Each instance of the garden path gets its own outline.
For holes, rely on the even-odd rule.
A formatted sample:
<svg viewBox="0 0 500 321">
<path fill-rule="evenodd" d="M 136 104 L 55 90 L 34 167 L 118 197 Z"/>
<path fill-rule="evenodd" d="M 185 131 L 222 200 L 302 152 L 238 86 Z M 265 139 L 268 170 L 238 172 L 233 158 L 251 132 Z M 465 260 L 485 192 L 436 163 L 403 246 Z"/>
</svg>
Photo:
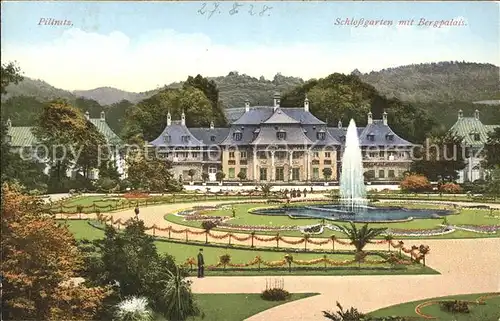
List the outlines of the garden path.
<svg viewBox="0 0 500 321">
<path fill-rule="evenodd" d="M 441 275 L 353 276 L 283 276 L 285 287 L 289 292 L 316 292 L 320 295 L 282 305 L 262 312 L 247 319 L 248 321 L 291 320 L 298 321 L 323 320 L 322 311 L 336 309 L 334 302 L 338 301 L 345 307 L 354 306 L 365 312 L 395 304 L 432 297 L 469 293 L 496 292 L 500 291 L 500 238 L 484 238 L 480 239 L 409 240 L 404 243 L 410 245 L 428 244 L 432 250 L 427 258 L 427 265 L 439 271 Z M 209 277 L 202 279 L 194 278 L 192 288 L 194 293 L 260 293 L 265 287 L 267 276 L 244 277 L 232 276 L 230 277 Z M 159 228 L 171 225 L 178 230 L 184 227 L 164 220 L 164 215 L 194 206 L 214 205 L 231 201 L 212 201 L 193 204 L 167 204 L 142 208 L 139 217 L 149 226 L 156 224 Z M 127 219 L 135 215 L 131 209 L 112 213 L 114 219 Z M 265 242 L 255 241 L 256 246 L 275 246 L 275 242 Z M 500 208 L 500 204 L 456 203 L 466 205 L 487 205 Z M 205 235 L 189 235 L 190 240 L 194 239 L 204 241 Z M 366 248 L 381 249 L 387 245 L 371 245 Z M 167 236 L 167 232 L 156 231 L 156 235 Z M 184 238 L 184 234 L 172 234 L 171 237 Z M 352 247 L 336 245 L 337 249 Z M 286 245 L 290 247 L 303 247 L 303 245 Z M 291 236 L 286 239 L 297 239 Z M 248 245 L 248 241 L 241 243 Z"/>
</svg>

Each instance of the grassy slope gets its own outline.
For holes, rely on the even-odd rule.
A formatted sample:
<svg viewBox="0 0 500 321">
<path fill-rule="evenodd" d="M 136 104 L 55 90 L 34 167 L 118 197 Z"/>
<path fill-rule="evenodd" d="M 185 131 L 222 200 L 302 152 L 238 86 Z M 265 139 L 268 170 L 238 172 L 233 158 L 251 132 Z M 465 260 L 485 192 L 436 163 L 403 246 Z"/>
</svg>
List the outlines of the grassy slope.
<svg viewBox="0 0 500 321">
<path fill-rule="evenodd" d="M 450 320 L 463 321 L 468 320 L 497 321 L 500 317 L 500 295 L 486 300 L 486 305 L 475 306 L 471 305 L 471 315 L 453 314 L 441 310 L 438 304 L 426 307 L 421 310 L 423 313 L 437 317 L 440 320 L 446 321 Z M 433 300 L 452 300 L 456 299 L 461 300 L 468 300 L 472 301 L 476 300 L 484 294 L 470 294 L 468 295 L 462 295 L 428 299 L 424 300 L 411 302 L 380 309 L 369 314 L 373 316 L 390 316 L 394 315 L 403 316 L 418 316 L 415 312 L 415 307 L 421 303 Z"/>
<path fill-rule="evenodd" d="M 282 260 L 286 252 L 275 252 L 255 250 L 249 250 L 214 247 L 199 245 L 189 245 L 163 241 L 157 241 L 156 245 L 160 253 L 167 253 L 175 257 L 177 263 L 183 263 L 189 258 L 195 258 L 200 248 L 204 249 L 204 256 L 206 265 L 215 265 L 218 261 L 220 256 L 224 254 L 230 254 L 232 263 L 243 263 L 251 261 L 259 254 L 263 260 L 268 261 Z M 389 270 L 391 264 L 365 264 L 361 264 L 361 270 L 353 269 L 358 264 L 351 264 L 346 266 L 334 267 L 329 267 L 326 271 L 322 270 L 317 271 L 311 270 L 295 270 L 292 264 L 292 274 L 310 274 L 343 275 L 378 274 L 431 274 L 437 272 L 429 268 L 418 265 L 412 265 L 400 270 Z M 88 239 L 98 239 L 104 237 L 104 232 L 91 226 L 84 220 L 80 221 L 74 220 L 75 221 L 60 222 L 67 224 L 70 231 L 74 234 L 77 239 L 87 238 Z M 263 272 L 245 269 L 244 271 L 234 271 L 230 272 L 220 271 L 207 271 L 207 275 L 262 275 Z M 309 260 L 319 258 L 324 255 L 320 253 L 292 253 L 294 259 L 301 260 Z M 355 254 L 337 254 L 325 253 L 328 258 L 336 261 L 353 260 Z M 286 266 L 278 269 L 266 271 L 266 274 L 279 274 L 288 273 L 288 269 Z M 370 260 L 381 260 L 381 257 L 377 255 L 370 255 L 365 259 Z M 310 267 L 324 267 L 322 263 Z M 262 269 L 266 268 L 261 264 Z"/>
</svg>

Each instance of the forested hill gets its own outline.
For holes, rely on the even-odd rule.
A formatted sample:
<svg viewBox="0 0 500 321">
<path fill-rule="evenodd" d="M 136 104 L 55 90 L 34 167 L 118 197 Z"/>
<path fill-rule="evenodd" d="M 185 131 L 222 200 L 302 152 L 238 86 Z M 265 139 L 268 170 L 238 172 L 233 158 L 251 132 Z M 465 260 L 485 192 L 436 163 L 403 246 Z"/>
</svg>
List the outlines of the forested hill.
<svg viewBox="0 0 500 321">
<path fill-rule="evenodd" d="M 404 101 L 413 102 L 437 102 L 466 101 L 470 102 L 482 100 L 500 99 L 499 82 L 500 67 L 490 64 L 459 62 L 440 62 L 436 63 L 416 64 L 385 69 L 379 71 L 362 74 L 355 70 L 352 74 L 357 74 L 361 80 L 373 86 L 382 94 L 390 98 L 394 97 Z"/>
<path fill-rule="evenodd" d="M 76 96 L 69 91 L 57 88 L 53 86 L 42 80 L 34 79 L 28 77 L 24 77 L 23 81 L 19 82 L 19 84 L 9 84 L 6 89 L 7 93 L 8 94 L 2 95 L 2 102 L 12 97 L 22 96 L 35 97 L 41 101 L 45 101 L 52 100 L 58 98 L 63 98 L 72 101 L 76 100 Z"/>
</svg>

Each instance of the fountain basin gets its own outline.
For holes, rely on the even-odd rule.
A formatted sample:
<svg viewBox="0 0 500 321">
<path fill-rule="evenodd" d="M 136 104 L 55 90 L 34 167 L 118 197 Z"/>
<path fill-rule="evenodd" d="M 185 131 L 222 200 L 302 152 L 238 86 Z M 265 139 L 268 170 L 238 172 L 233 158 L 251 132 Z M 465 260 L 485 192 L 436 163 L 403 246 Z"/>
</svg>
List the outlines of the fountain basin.
<svg viewBox="0 0 500 321">
<path fill-rule="evenodd" d="M 436 215 L 443 216 L 452 214 L 453 210 L 417 209 L 409 209 L 401 207 L 376 207 L 366 206 L 360 212 L 346 211 L 342 205 L 319 205 L 315 206 L 288 207 L 261 209 L 254 209 L 251 214 L 264 215 L 285 215 L 294 218 L 312 218 L 336 221 L 371 222 L 375 223 L 380 222 L 396 222 L 409 221 L 413 219 L 431 219 Z"/>
</svg>

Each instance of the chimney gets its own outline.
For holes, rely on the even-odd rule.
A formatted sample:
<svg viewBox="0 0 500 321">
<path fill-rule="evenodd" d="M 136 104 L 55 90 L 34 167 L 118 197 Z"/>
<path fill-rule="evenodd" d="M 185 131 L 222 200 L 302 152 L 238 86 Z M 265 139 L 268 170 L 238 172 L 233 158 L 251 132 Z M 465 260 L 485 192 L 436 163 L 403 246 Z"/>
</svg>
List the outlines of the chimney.
<svg viewBox="0 0 500 321">
<path fill-rule="evenodd" d="M 85 117 L 88 121 L 90 118 L 90 116 L 89 111 L 86 111 L 85 113 Z"/>
<path fill-rule="evenodd" d="M 388 124 L 387 116 L 387 112 L 384 111 L 383 116 L 383 124 L 387 126 Z"/>
<path fill-rule="evenodd" d="M 341 130 L 342 126 L 342 122 L 340 119 L 338 122 L 338 128 L 340 128 Z"/>
<path fill-rule="evenodd" d="M 214 129 L 214 123 L 212 120 L 210 123 L 210 129 Z"/>
<path fill-rule="evenodd" d="M 475 119 L 479 120 L 479 110 L 476 109 L 474 113 L 474 115 Z"/>
<path fill-rule="evenodd" d="M 250 102 L 247 98 L 247 100 L 245 100 L 245 112 L 249 112 L 250 108 Z"/>
<path fill-rule="evenodd" d="M 184 111 L 182 111 L 181 118 L 181 125 L 185 126 L 186 122 L 185 121 L 185 115 Z"/>
<path fill-rule="evenodd" d="M 304 101 L 304 111 L 309 112 L 309 101 L 307 97 L 307 94 Z"/>
<path fill-rule="evenodd" d="M 105 121 L 105 113 L 103 110 L 100 114 L 100 117 L 101 121 Z"/>
<path fill-rule="evenodd" d="M 167 126 L 171 126 L 171 116 L 170 111 L 168 111 L 167 116 Z"/>
<path fill-rule="evenodd" d="M 368 124 L 372 124 L 373 122 L 373 117 L 372 112 L 369 112 L 368 114 L 368 118 L 367 122 Z"/>
<path fill-rule="evenodd" d="M 280 93 L 278 92 L 277 91 L 274 95 L 274 111 L 276 111 L 276 109 L 280 107 Z"/>
<path fill-rule="evenodd" d="M 458 119 L 462 119 L 463 117 L 463 111 L 460 109 L 458 112 Z"/>
</svg>

